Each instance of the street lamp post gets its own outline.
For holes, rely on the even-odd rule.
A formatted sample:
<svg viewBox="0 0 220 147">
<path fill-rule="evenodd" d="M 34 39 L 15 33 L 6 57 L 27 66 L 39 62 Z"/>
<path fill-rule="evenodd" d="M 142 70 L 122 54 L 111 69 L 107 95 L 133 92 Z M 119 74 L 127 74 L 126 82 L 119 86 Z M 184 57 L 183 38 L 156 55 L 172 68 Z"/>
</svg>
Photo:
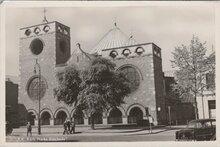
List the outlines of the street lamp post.
<svg viewBox="0 0 220 147">
<path fill-rule="evenodd" d="M 171 106 L 168 106 L 168 110 L 169 120 L 169 124 L 171 128 L 171 111 L 170 113 Z"/>
<path fill-rule="evenodd" d="M 41 84 L 41 70 L 40 65 L 37 60 L 36 58 L 36 62 L 34 68 L 34 73 L 36 74 L 37 73 L 36 68 L 38 68 L 38 88 L 37 92 L 38 104 L 38 132 L 39 136 L 41 133 L 41 129 L 40 114 L 40 102 L 41 94 L 40 96 L 41 92 L 41 86 L 40 88 Z"/>
</svg>

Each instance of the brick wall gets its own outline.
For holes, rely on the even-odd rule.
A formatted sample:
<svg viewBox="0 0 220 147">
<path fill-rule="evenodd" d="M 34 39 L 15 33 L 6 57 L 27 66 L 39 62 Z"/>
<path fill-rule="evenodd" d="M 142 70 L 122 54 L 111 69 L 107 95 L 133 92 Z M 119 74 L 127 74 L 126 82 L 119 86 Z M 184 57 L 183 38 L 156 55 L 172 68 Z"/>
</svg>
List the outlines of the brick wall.
<svg viewBox="0 0 220 147">
<path fill-rule="evenodd" d="M 157 119 L 162 122 L 165 122 L 166 118 L 166 115 L 165 100 L 164 86 L 163 79 L 162 64 L 161 53 L 161 49 L 155 45 L 153 43 L 153 53 L 154 77 L 155 81 L 156 103 L 158 105 L 156 105 Z M 158 111 L 158 108 L 160 108 L 160 111 Z"/>
</svg>

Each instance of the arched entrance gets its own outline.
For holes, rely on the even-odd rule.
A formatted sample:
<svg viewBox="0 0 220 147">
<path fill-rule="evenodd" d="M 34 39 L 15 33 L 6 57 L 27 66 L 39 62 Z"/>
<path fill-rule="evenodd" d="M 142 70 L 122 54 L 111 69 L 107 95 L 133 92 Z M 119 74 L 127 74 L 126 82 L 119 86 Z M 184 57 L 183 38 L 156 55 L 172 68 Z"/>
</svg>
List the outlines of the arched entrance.
<svg viewBox="0 0 220 147">
<path fill-rule="evenodd" d="M 41 116 L 41 124 L 44 125 L 50 125 L 50 120 L 51 116 L 49 112 L 46 111 L 42 113 Z"/>
<path fill-rule="evenodd" d="M 114 108 L 110 111 L 108 119 L 108 124 L 111 124 L 122 123 L 122 113 L 118 108 Z"/>
<path fill-rule="evenodd" d="M 142 110 L 138 107 L 133 107 L 130 111 L 128 119 L 128 123 L 138 123 L 138 122 L 143 120 L 143 114 Z"/>
<path fill-rule="evenodd" d="M 58 112 L 55 119 L 55 125 L 63 125 L 63 124 L 67 117 L 67 114 L 63 111 L 62 110 Z"/>
<path fill-rule="evenodd" d="M 102 124 L 103 122 L 102 117 L 102 113 L 98 112 L 97 111 L 94 115 L 94 124 Z M 89 124 L 91 124 L 91 117 L 89 117 Z"/>
<path fill-rule="evenodd" d="M 80 110 L 76 110 L 73 115 L 72 118 L 73 116 L 75 124 L 84 124 L 84 115 L 82 111 Z"/>
<path fill-rule="evenodd" d="M 31 125 L 34 125 L 34 121 L 36 117 L 34 113 L 32 112 L 28 112 L 27 117 L 27 121 L 31 123 Z"/>
</svg>

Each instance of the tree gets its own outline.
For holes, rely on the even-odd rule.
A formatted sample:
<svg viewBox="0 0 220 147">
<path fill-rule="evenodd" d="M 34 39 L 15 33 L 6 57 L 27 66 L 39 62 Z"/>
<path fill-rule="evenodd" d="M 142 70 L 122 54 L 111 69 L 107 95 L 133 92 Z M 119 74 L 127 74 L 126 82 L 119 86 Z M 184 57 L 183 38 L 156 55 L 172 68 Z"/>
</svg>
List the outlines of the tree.
<svg viewBox="0 0 220 147">
<path fill-rule="evenodd" d="M 129 83 L 128 81 L 123 74 L 118 71 L 115 71 L 115 69 L 116 65 L 109 60 L 104 58 L 98 58 L 94 59 L 91 63 L 90 67 L 86 70 L 82 72 L 82 82 L 80 85 L 81 90 L 77 98 L 77 108 L 84 110 L 90 115 L 91 123 L 91 128 L 94 129 L 94 121 L 95 113 L 100 112 L 106 111 L 110 109 L 121 105 L 124 101 L 124 97 L 130 92 Z"/>
<path fill-rule="evenodd" d="M 80 79 L 79 71 L 72 65 L 65 67 L 65 69 L 57 73 L 57 77 L 58 81 L 59 84 L 57 88 L 54 89 L 54 93 L 57 98 L 58 101 L 64 101 L 66 104 L 71 105 L 76 101 L 78 94 L 80 90 L 80 88 L 79 86 L 81 82 L 81 77 Z"/>
<path fill-rule="evenodd" d="M 121 105 L 124 101 L 124 97 L 130 92 L 129 83 L 124 74 L 120 72 L 115 70 L 116 65 L 109 60 L 101 57 L 97 57 L 91 61 L 91 63 L 88 69 L 82 71 L 78 71 L 74 66 L 68 66 L 62 71 L 57 73 L 57 77 L 59 82 L 59 86 L 54 89 L 54 93 L 58 101 L 63 101 L 67 104 L 72 105 L 73 103 L 77 110 L 82 110 L 86 112 L 90 115 L 91 121 L 91 128 L 94 129 L 94 121 L 95 113 L 99 112 L 99 113 Z"/>
<path fill-rule="evenodd" d="M 182 99 L 183 98 L 187 96 L 189 97 L 193 97 L 194 99 L 195 114 L 195 118 L 198 119 L 197 101 L 197 97 L 203 93 L 203 90 L 206 85 L 204 82 L 205 78 L 204 74 L 208 72 L 209 68 L 209 65 L 207 61 L 206 52 L 207 50 L 205 46 L 206 43 L 201 43 L 198 37 L 193 36 L 192 41 L 191 39 L 190 45 L 186 46 L 186 45 L 177 46 L 172 54 L 173 54 L 173 56 L 174 60 L 170 61 L 172 62 L 174 67 L 177 68 L 175 74 L 177 82 L 174 86 L 174 90 L 178 90 L 177 91 Z"/>
<path fill-rule="evenodd" d="M 208 69 L 209 69 L 207 74 L 206 75 L 206 88 L 210 91 L 211 91 L 214 96 L 215 94 L 215 52 L 214 52 L 208 56 L 206 60 L 206 64 L 208 65 Z"/>
</svg>

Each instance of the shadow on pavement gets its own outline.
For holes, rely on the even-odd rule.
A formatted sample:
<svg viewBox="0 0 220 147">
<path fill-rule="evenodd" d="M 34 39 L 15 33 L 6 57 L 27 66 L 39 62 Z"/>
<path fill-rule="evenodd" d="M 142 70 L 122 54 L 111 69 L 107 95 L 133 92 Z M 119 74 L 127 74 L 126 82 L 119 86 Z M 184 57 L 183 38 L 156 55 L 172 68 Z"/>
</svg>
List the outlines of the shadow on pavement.
<svg viewBox="0 0 220 147">
<path fill-rule="evenodd" d="M 164 129 L 166 130 L 162 130 L 155 132 L 153 132 L 157 130 L 152 130 L 152 133 L 148 132 L 150 133 L 146 133 L 136 134 L 129 134 L 125 136 L 129 136 L 140 135 L 145 135 L 158 134 L 162 132 L 164 132 L 172 130 L 173 129 Z"/>
<path fill-rule="evenodd" d="M 126 125 L 127 126 L 120 125 L 116 125 L 118 126 L 114 126 L 102 128 L 96 128 L 94 131 L 94 133 L 101 133 L 97 131 L 101 130 L 99 131 L 104 130 L 122 130 L 117 132 L 118 133 L 130 133 L 139 132 L 145 130 L 149 130 L 149 129 L 148 125 L 147 127 L 142 127 L 135 125 L 128 125 L 130 126 Z M 155 130 L 163 128 L 165 128 L 165 126 L 154 126 L 153 129 Z M 133 129 L 131 130 L 124 130 L 126 129 Z M 107 133 L 113 133 L 111 132 L 104 132 Z"/>
</svg>

